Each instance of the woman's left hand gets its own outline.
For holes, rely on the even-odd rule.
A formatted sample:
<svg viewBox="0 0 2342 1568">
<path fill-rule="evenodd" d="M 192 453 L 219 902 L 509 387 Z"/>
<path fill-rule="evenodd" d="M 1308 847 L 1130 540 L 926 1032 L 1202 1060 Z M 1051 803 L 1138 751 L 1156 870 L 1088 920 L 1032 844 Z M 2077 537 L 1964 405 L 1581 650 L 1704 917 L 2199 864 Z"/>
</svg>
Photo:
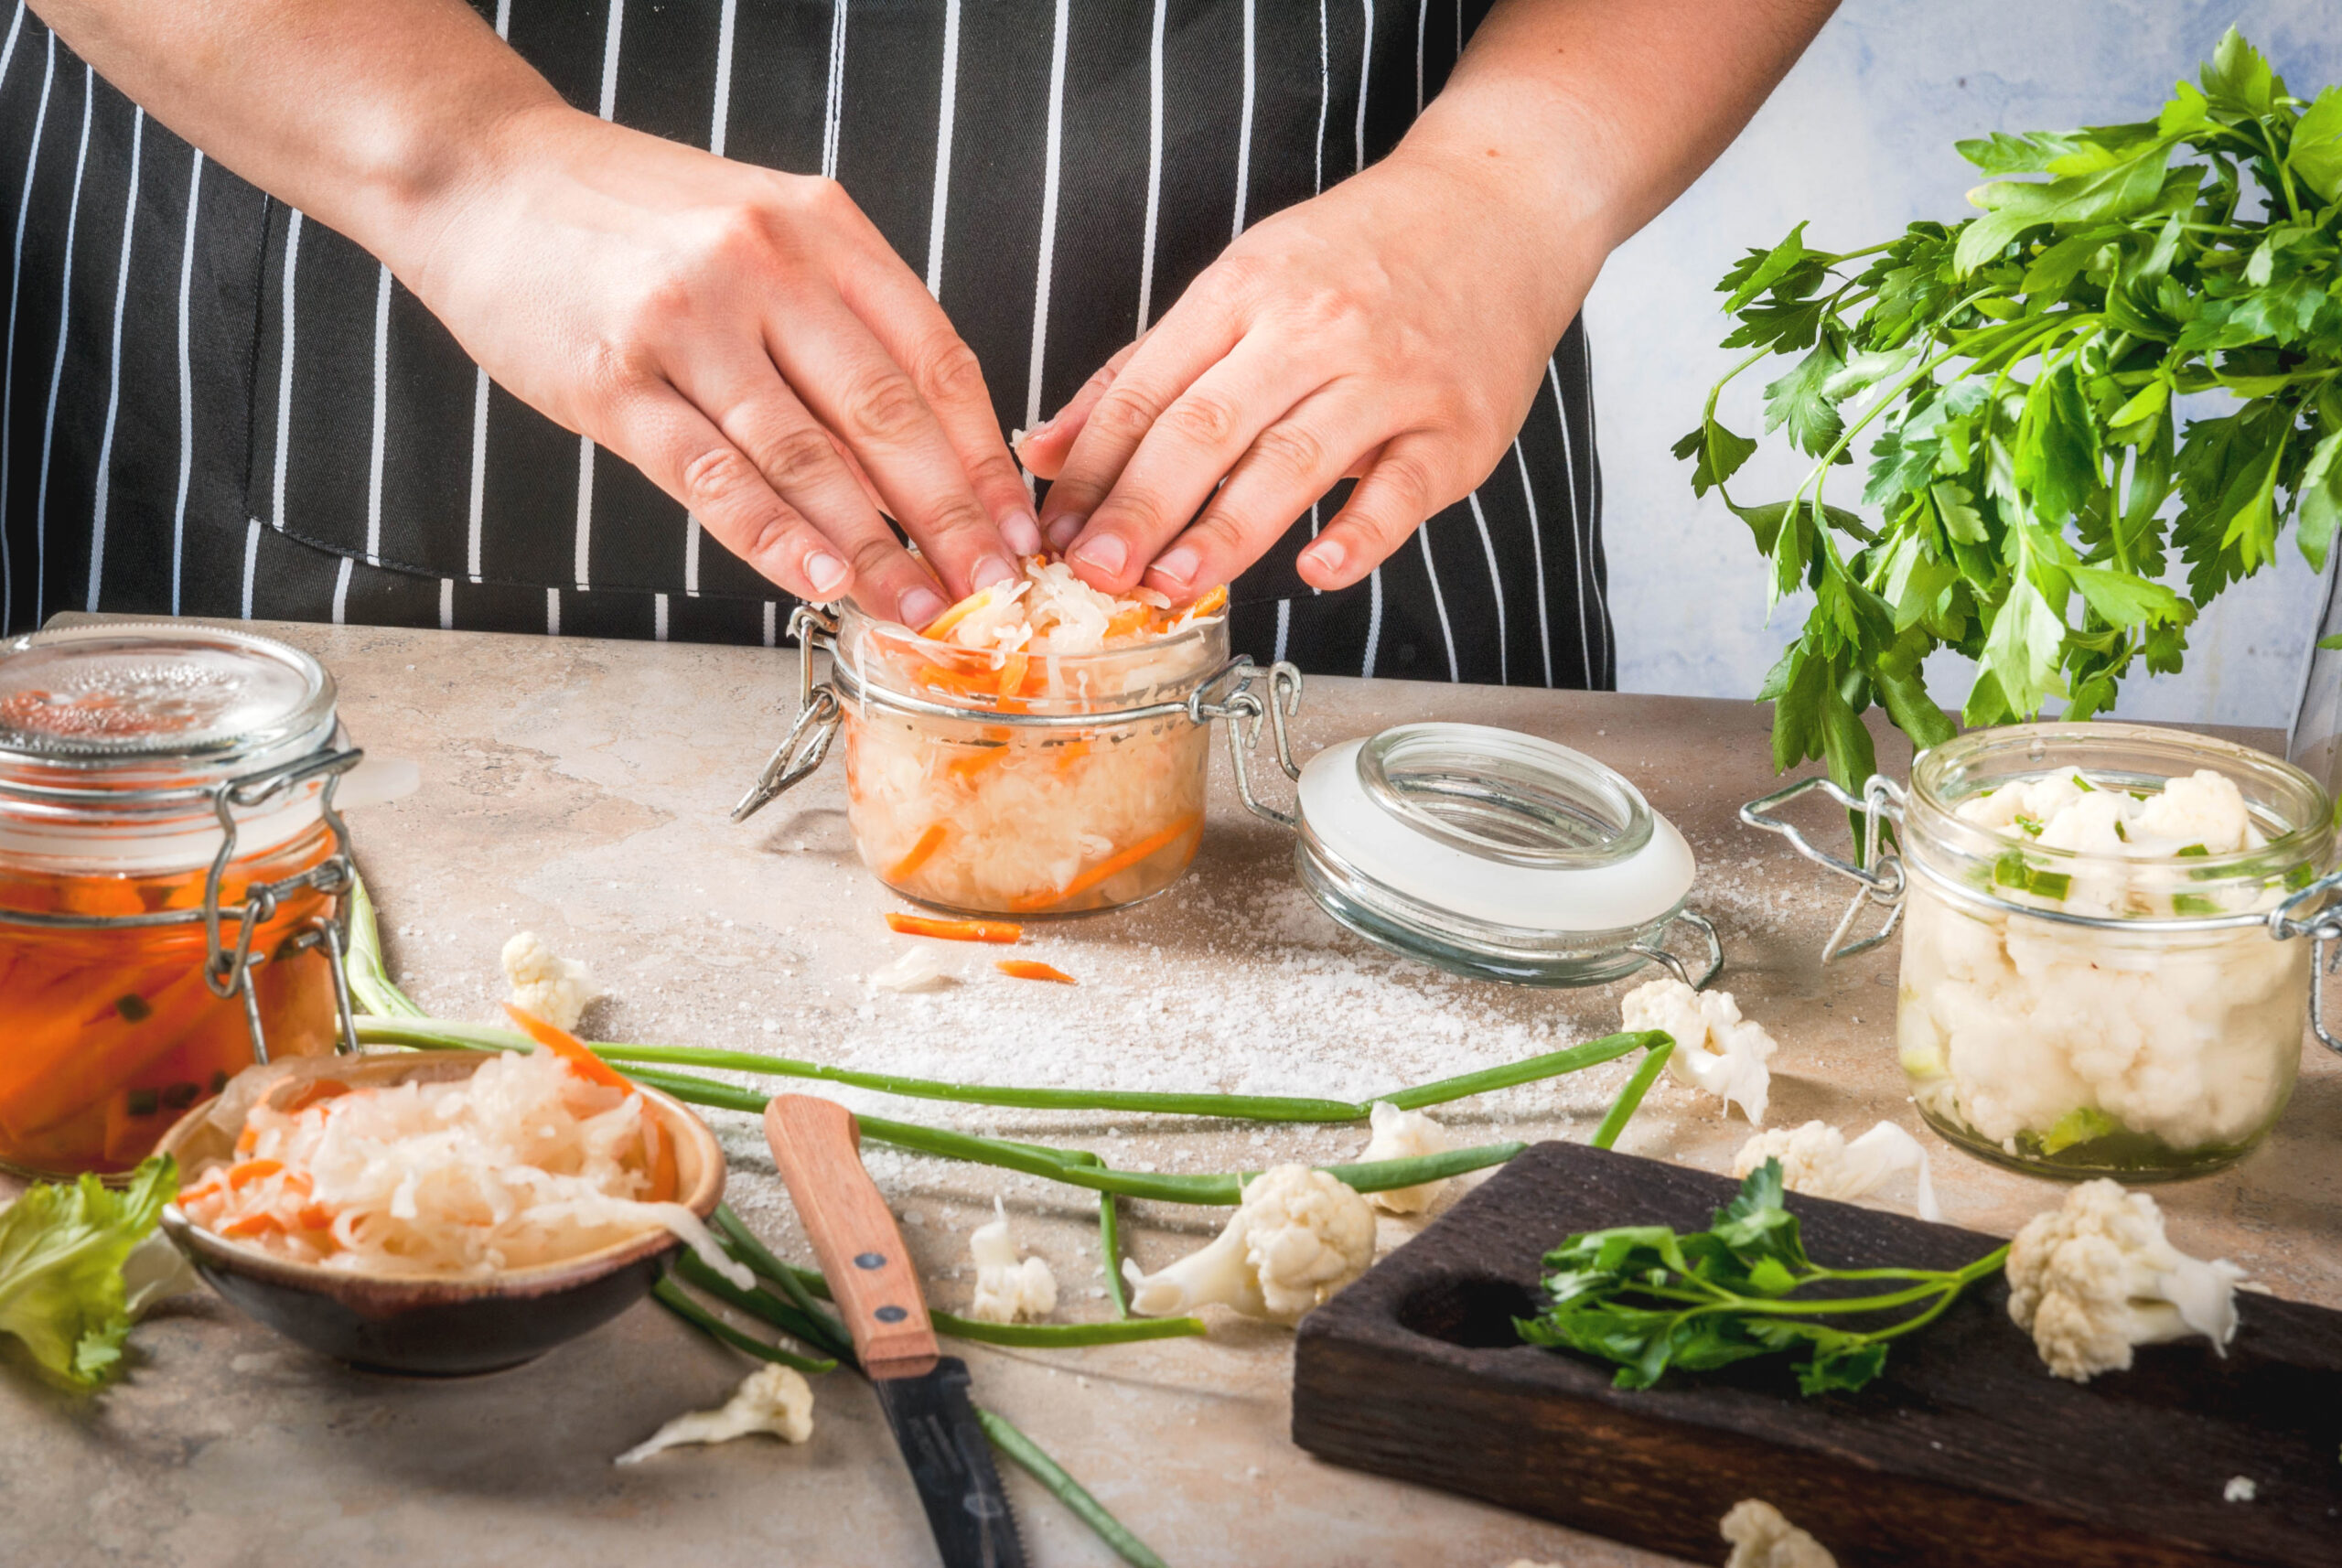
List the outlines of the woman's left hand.
<svg viewBox="0 0 2342 1568">
<path fill-rule="evenodd" d="M 1110 593 L 1144 583 L 1179 601 L 1238 575 L 1345 475 L 1360 479 L 1344 507 L 1298 557 L 1302 579 L 1318 589 L 1338 589 L 1361 579 L 1430 516 L 1469 493 L 1499 462 L 1543 381 L 1547 357 L 1580 306 L 1606 247 L 1555 220 L 1550 202 L 1495 155 L 1402 149 L 1317 198 L 1274 214 L 1241 235 L 1141 339 L 1121 352 L 1053 419 L 1024 438 L 1018 455 L 1035 473 L 1053 480 L 1039 521 L 1081 578 Z"/>
</svg>

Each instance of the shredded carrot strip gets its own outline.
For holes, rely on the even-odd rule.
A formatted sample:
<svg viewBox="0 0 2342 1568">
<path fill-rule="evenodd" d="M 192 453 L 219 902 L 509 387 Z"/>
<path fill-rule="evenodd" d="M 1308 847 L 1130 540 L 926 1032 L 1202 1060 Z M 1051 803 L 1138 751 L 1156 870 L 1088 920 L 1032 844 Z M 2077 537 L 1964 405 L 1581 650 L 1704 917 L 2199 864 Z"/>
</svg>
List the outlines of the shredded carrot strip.
<svg viewBox="0 0 2342 1568">
<path fill-rule="evenodd" d="M 947 764 L 947 771 L 960 781 L 965 782 L 1004 760 L 1009 748 L 1005 746 L 994 746 L 965 753 Z"/>
<path fill-rule="evenodd" d="M 283 1221 L 274 1213 L 263 1210 L 232 1219 L 219 1227 L 218 1233 L 226 1238 L 238 1239 L 285 1229 Z"/>
<path fill-rule="evenodd" d="M 577 1036 L 508 1003 L 504 1010 L 537 1044 L 563 1058 L 575 1073 L 592 1082 L 620 1090 L 629 1094 L 637 1092 L 635 1085 L 596 1055 Z"/>
<path fill-rule="evenodd" d="M 235 1165 L 226 1172 L 225 1182 L 230 1190 L 237 1190 L 252 1182 L 275 1175 L 285 1168 L 280 1161 L 266 1158 L 247 1161 Z"/>
<path fill-rule="evenodd" d="M 1078 983 L 1072 977 L 1047 964 L 1030 960 L 1004 960 L 995 961 L 995 967 L 1004 973 L 1015 978 L 1072 984 Z"/>
<path fill-rule="evenodd" d="M 944 841 L 946 831 L 944 824 L 939 822 L 930 825 L 908 852 L 885 874 L 888 881 L 900 881 L 909 876 L 929 859 Z"/>
<path fill-rule="evenodd" d="M 643 1121 L 643 1134 L 648 1149 L 651 1186 L 647 1201 L 671 1201 L 679 1189 L 679 1176 L 673 1145 L 655 1118 L 646 1115 Z"/>
<path fill-rule="evenodd" d="M 888 928 L 899 934 L 930 937 L 941 940 L 1010 944 L 1020 940 L 1023 928 L 1015 922 L 968 919 L 949 919 L 889 912 L 885 917 Z"/>
<path fill-rule="evenodd" d="M 1015 906 L 1020 909 L 1044 909 L 1063 904 L 1122 871 L 1141 863 L 1193 831 L 1200 820 L 1199 815 L 1190 814 L 1166 828 L 1112 855 L 1076 875 L 1063 887 L 1050 894 L 1017 900 Z"/>
<path fill-rule="evenodd" d="M 990 603 L 993 596 L 993 589 L 989 587 L 976 591 L 950 607 L 924 628 L 920 635 L 930 639 L 940 639 L 970 615 Z"/>
<path fill-rule="evenodd" d="M 234 1145 L 235 1152 L 239 1154 L 248 1153 L 256 1146 L 259 1135 L 256 1128 L 247 1125 L 239 1133 Z"/>
<path fill-rule="evenodd" d="M 219 1196 L 225 1191 L 224 1167 L 215 1166 L 198 1181 L 182 1188 L 179 1195 L 179 1201 L 184 1204 Z"/>
<path fill-rule="evenodd" d="M 1089 755 L 1091 748 L 1091 743 L 1087 740 L 1077 740 L 1068 744 L 1058 750 L 1055 760 L 1057 772 L 1062 774 L 1069 770 L 1072 763 Z"/>
<path fill-rule="evenodd" d="M 1015 696 L 1021 693 L 1030 661 L 1028 655 L 1021 650 L 1006 655 L 998 675 L 996 689 L 998 695 L 1004 698 Z"/>
<path fill-rule="evenodd" d="M 1196 601 L 1187 613 L 1199 618 L 1215 614 L 1225 607 L 1229 598 L 1229 590 L 1226 585 L 1220 585 L 1211 589 Z"/>
<path fill-rule="evenodd" d="M 325 1204 L 313 1202 L 303 1207 L 296 1217 L 297 1224 L 304 1230 L 328 1230 L 336 1217 L 333 1211 Z"/>
<path fill-rule="evenodd" d="M 1147 624 L 1151 611 L 1145 605 L 1133 605 L 1112 616 L 1104 629 L 1104 637 L 1111 639 L 1140 630 Z"/>
</svg>

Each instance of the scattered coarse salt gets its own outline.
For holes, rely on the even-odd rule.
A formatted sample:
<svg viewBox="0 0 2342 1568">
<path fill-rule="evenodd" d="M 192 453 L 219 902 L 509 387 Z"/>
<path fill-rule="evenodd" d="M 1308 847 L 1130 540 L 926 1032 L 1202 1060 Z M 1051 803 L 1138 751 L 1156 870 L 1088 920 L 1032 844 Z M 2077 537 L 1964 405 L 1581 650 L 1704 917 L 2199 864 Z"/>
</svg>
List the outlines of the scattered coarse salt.
<svg viewBox="0 0 2342 1568">
<path fill-rule="evenodd" d="M 2251 1478 L 2241 1476 L 2232 1477 L 2226 1484 L 2223 1492 L 2223 1500 L 2231 1503 L 2249 1503 L 2254 1501 L 2257 1496 L 2257 1485 Z"/>
</svg>

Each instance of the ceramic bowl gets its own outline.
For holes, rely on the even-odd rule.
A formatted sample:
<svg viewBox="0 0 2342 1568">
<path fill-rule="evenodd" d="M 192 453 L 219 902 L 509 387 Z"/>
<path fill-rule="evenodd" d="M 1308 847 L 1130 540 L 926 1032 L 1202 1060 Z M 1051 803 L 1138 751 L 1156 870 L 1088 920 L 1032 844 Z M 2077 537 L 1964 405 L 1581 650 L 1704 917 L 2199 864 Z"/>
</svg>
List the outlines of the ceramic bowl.
<svg viewBox="0 0 2342 1568">
<path fill-rule="evenodd" d="M 453 1377 L 517 1366 L 607 1321 L 646 1294 L 679 1240 L 660 1229 L 566 1261 L 499 1273 L 487 1279 L 439 1280 L 371 1274 L 285 1260 L 227 1240 L 194 1225 L 174 1203 L 164 1209 L 161 1225 L 210 1286 L 246 1313 L 312 1349 L 366 1369 L 413 1375 Z M 704 1219 L 720 1201 L 725 1175 L 722 1151 L 710 1129 L 681 1103 L 647 1087 L 640 1091 L 675 1146 L 679 1200 Z M 339 1058 L 328 1074 L 354 1089 L 463 1079 L 489 1058 L 467 1051 L 422 1051 Z M 214 1117 L 214 1105 L 203 1105 L 183 1117 L 161 1141 L 157 1151 L 174 1155 L 187 1182 L 215 1164 L 232 1162 L 243 1116 Z"/>
</svg>

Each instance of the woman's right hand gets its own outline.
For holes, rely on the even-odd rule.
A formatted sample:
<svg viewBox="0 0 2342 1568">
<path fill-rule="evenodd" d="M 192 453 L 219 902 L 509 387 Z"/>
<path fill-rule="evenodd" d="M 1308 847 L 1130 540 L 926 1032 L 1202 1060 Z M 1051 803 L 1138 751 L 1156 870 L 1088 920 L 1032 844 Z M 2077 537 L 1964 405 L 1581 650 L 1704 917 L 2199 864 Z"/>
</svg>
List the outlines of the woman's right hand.
<svg viewBox="0 0 2342 1568">
<path fill-rule="evenodd" d="M 922 285 L 834 181 L 751 166 L 607 123 L 554 102 L 504 115 L 489 151 L 421 216 L 374 247 L 497 382 L 535 408 L 637 465 L 723 543 L 791 594 L 816 602 L 852 595 L 866 610 L 921 628 L 959 596 L 1016 574 L 1013 555 L 1041 548 L 1031 502 L 1004 444 L 977 361 Z M 899 545 L 880 508 L 917 541 L 933 575 Z"/>
</svg>

